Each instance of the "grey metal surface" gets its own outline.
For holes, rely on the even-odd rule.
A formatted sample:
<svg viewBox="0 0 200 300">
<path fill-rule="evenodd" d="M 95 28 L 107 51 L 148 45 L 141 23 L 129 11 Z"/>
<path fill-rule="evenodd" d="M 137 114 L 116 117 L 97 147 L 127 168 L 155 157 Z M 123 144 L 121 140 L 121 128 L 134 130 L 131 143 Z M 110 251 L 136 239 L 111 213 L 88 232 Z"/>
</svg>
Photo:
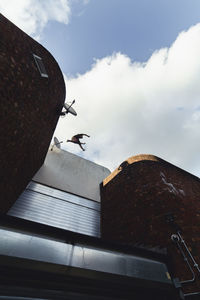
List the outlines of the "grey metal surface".
<svg viewBox="0 0 200 300">
<path fill-rule="evenodd" d="M 93 236 L 100 237 L 100 203 L 86 199 L 42 185 L 37 183 L 31 182 L 9 211 L 8 214 L 9 215 L 56 227 L 66 229 L 71 231 Z"/>
<path fill-rule="evenodd" d="M 82 268 L 87 269 L 94 269 L 98 271 L 121 275 L 138 278 L 156 281 L 165 282 L 169 282 L 166 274 L 167 270 L 165 264 L 154 260 L 142 258 L 135 256 L 103 250 L 96 249 L 82 246 L 75 246 L 72 259 L 72 265 Z"/>
<path fill-rule="evenodd" d="M 44 290 L 38 289 L 40 290 L 32 289 L 26 290 L 25 291 L 28 295 L 31 295 L 31 297 L 24 297 L 18 296 L 20 297 L 14 296 L 0 296 L 0 299 L 7 300 L 54 300 L 52 299 L 61 300 L 116 300 L 116 297 L 97 295 L 99 294 L 94 294 L 92 295 L 83 293 L 65 292 L 56 291 L 48 290 Z M 12 289 L 12 293 L 18 293 L 18 294 L 22 291 L 24 293 L 24 289 L 19 287 L 19 288 Z M 11 294 L 10 289 L 7 289 L 3 288 L 4 293 L 7 294 Z M 0 285 L 1 292 L 3 295 L 2 291 L 2 288 Z M 41 298 L 41 295 L 44 295 L 44 298 Z M 127 298 L 122 299 L 123 300 Z"/>
<path fill-rule="evenodd" d="M 19 296 L 21 297 L 15 296 L 0 296 L 0 299 L 5 300 L 46 300 L 43 298 L 34 298 L 30 297 L 32 298 L 28 297 L 23 297 Z"/>
<path fill-rule="evenodd" d="M 24 258 L 37 261 L 47 262 L 68 267 L 72 267 L 96 271 L 120 275 L 159 282 L 172 284 L 167 275 L 167 269 L 165 264 L 151 259 L 147 259 L 127 254 L 120 253 L 99 248 L 93 248 L 85 245 L 71 244 L 30 235 L 11 231 L 1 228 L 0 231 L 0 256 L 4 255 L 13 257 Z"/>
</svg>

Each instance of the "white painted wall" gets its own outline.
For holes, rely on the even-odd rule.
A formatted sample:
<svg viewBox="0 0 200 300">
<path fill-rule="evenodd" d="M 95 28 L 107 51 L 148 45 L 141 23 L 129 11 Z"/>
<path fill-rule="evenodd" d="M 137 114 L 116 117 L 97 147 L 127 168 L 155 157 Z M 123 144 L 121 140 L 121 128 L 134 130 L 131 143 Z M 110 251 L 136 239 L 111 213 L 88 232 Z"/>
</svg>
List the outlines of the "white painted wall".
<svg viewBox="0 0 200 300">
<path fill-rule="evenodd" d="M 106 168 L 88 160 L 82 158 L 69 152 L 54 147 L 53 151 L 49 150 L 46 157 L 45 161 L 43 165 L 33 178 L 33 181 L 43 184 L 71 193 L 97 201 L 100 201 L 100 184 L 111 172 Z"/>
</svg>

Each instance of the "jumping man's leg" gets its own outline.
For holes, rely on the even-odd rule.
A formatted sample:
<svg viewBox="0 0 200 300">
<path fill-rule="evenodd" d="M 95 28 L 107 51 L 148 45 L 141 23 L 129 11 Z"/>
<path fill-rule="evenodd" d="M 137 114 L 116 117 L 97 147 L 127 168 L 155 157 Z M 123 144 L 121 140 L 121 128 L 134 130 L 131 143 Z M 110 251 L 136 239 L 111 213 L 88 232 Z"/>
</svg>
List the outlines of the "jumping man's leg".
<svg viewBox="0 0 200 300">
<path fill-rule="evenodd" d="M 78 143 L 80 147 L 84 152 L 86 150 L 82 147 L 82 143 Z"/>
</svg>

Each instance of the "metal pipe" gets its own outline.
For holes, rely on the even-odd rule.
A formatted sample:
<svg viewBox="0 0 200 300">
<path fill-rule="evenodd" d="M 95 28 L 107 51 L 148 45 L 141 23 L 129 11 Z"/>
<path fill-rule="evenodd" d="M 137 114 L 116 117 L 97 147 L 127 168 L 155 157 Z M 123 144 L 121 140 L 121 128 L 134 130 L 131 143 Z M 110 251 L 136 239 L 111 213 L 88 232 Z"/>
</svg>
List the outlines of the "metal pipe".
<svg viewBox="0 0 200 300">
<path fill-rule="evenodd" d="M 193 257 L 186 244 L 179 231 L 177 233 L 180 239 L 181 239 L 181 244 L 182 242 L 188 254 L 194 265 L 194 266 L 198 271 L 200 274 L 200 269 L 197 263 Z"/>
<path fill-rule="evenodd" d="M 195 292 L 193 293 L 182 294 L 185 296 L 183 297 L 191 296 L 200 295 L 200 292 Z"/>
<path fill-rule="evenodd" d="M 185 251 L 184 253 L 182 246 L 181 247 L 180 242 L 182 243 L 186 251 L 194 265 L 194 266 L 198 271 L 200 274 L 200 270 L 198 266 L 198 265 L 195 260 L 188 248 L 186 244 L 179 231 L 177 231 L 177 234 L 173 234 L 171 237 L 172 241 L 174 241 L 177 245 L 184 259 L 184 260 L 187 264 L 190 270 L 193 275 L 193 278 L 189 280 L 179 282 L 181 283 L 179 284 L 184 284 L 194 282 L 196 278 L 195 274 L 189 262 L 187 257 L 186 256 Z M 184 298 L 190 296 L 200 295 L 200 291 L 196 292 L 183 294 Z"/>
<path fill-rule="evenodd" d="M 180 238 L 177 234 L 173 234 L 171 237 L 172 241 L 176 243 L 177 246 L 183 257 L 185 262 L 186 262 L 191 272 L 193 277 L 191 277 L 193 278 L 188 280 L 182 281 L 179 282 L 182 284 L 184 284 L 194 282 L 196 278 L 195 274 L 188 260 L 188 259 L 185 254 L 180 244 L 179 245 Z"/>
<path fill-rule="evenodd" d="M 184 260 L 187 264 L 191 272 L 193 277 L 191 277 L 193 278 L 188 280 L 182 281 L 179 283 L 183 284 L 191 282 L 194 282 L 196 279 L 195 273 L 194 272 L 188 260 L 188 259 L 185 254 L 179 243 L 177 243 L 179 249 L 184 258 Z"/>
</svg>

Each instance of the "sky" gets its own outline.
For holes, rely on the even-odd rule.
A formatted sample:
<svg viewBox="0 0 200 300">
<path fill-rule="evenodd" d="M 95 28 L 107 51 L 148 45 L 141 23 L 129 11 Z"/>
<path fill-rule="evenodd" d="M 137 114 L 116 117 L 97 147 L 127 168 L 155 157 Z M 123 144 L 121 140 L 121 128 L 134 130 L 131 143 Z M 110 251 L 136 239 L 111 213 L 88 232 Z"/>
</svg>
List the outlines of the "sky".
<svg viewBox="0 0 200 300">
<path fill-rule="evenodd" d="M 66 103 L 76 100 L 74 107 L 77 113 L 77 117 L 68 114 L 65 118 L 60 118 L 54 135 L 63 142 L 62 148 L 113 170 L 129 157 L 139 154 L 153 154 L 199 177 L 200 173 L 200 57 L 200 0 L 194 0 L 19 0 L 0 0 L 0 12 L 51 52 L 62 70 L 66 85 Z M 84 152 L 76 145 L 65 141 L 78 133 L 86 133 L 91 136 L 83 138 L 86 143 Z"/>
</svg>

